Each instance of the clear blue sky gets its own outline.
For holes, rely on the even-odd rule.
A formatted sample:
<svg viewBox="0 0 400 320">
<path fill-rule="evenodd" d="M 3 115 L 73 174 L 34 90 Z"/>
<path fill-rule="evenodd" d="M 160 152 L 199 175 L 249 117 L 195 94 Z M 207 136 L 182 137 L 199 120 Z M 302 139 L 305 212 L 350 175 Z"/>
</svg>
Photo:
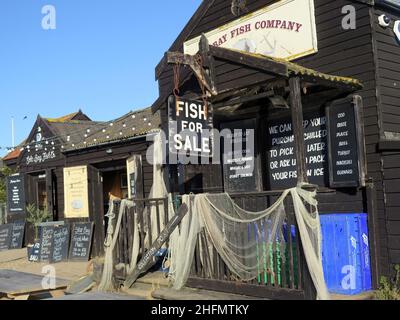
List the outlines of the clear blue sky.
<svg viewBox="0 0 400 320">
<path fill-rule="evenodd" d="M 94 120 L 110 120 L 134 109 L 151 105 L 159 95 L 154 76 L 154 68 L 200 4 L 202 0 L 163 0 L 147 1 L 125 0 L 0 0 L 0 147 L 11 146 L 11 117 L 15 117 L 16 129 L 16 143 L 22 141 L 29 133 L 38 114 L 47 117 L 56 117 L 76 111 L 80 108 Z M 46 5 L 53 5 L 56 10 L 56 30 L 42 30 L 42 7 Z M 5 151 L 1 149 L 0 155 L 4 155 Z"/>
</svg>

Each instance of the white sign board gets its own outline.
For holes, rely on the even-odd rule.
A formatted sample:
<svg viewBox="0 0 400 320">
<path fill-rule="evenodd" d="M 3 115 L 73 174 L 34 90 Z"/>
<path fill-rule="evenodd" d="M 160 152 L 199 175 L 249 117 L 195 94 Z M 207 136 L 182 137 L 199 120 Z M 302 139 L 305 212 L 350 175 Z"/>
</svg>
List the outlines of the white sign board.
<svg viewBox="0 0 400 320">
<path fill-rule="evenodd" d="M 210 44 L 214 46 L 243 51 L 289 60 L 290 60 L 316 53 L 318 49 L 314 7 L 314 0 L 282 0 L 272 5 L 252 13 L 219 28 L 205 34 Z M 184 43 L 184 54 L 195 55 L 199 49 L 200 36 Z"/>
<path fill-rule="evenodd" d="M 65 218 L 89 218 L 89 205 L 88 182 L 88 171 L 86 166 L 80 166 L 78 167 L 64 168 L 64 184 L 65 206 Z"/>
</svg>

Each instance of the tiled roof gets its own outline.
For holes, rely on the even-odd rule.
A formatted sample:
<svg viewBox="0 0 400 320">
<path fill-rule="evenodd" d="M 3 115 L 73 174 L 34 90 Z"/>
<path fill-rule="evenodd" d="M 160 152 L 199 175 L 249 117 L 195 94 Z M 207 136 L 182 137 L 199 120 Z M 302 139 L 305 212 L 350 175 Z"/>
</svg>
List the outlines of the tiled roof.
<svg viewBox="0 0 400 320">
<path fill-rule="evenodd" d="M 3 159 L 3 161 L 7 161 L 18 158 L 20 155 L 22 151 L 21 148 L 17 147 L 17 148 L 6 155 Z"/>
<path fill-rule="evenodd" d="M 113 121 L 108 122 L 96 128 L 97 130 L 92 132 L 79 143 L 72 147 L 71 145 L 66 148 L 67 151 L 77 150 L 104 144 L 116 143 L 136 137 L 145 135 L 150 132 L 158 130 L 161 123 L 160 112 L 153 114 L 151 108 L 147 108 L 142 110 L 129 112 L 129 113 Z"/>
</svg>

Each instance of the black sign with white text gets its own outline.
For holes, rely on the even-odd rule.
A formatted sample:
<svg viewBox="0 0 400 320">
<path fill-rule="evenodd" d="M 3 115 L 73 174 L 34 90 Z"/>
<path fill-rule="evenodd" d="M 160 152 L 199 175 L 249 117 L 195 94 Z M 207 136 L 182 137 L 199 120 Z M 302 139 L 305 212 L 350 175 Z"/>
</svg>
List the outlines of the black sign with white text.
<svg viewBox="0 0 400 320">
<path fill-rule="evenodd" d="M 54 230 L 54 226 L 42 226 L 39 228 L 40 232 L 40 262 L 49 262 L 51 261 L 52 253 L 52 249 Z"/>
<path fill-rule="evenodd" d="M 169 152 L 174 154 L 179 153 L 186 154 L 192 156 L 199 156 L 210 157 L 212 154 L 212 138 L 210 132 L 206 131 L 212 129 L 212 113 L 209 107 L 206 107 L 203 101 L 198 101 L 182 99 L 178 99 L 171 95 L 168 102 L 169 104 Z"/>
<path fill-rule="evenodd" d="M 54 228 L 51 255 L 51 263 L 56 263 L 69 260 L 68 259 L 69 243 L 69 228 L 68 224 L 63 226 L 58 226 Z"/>
<path fill-rule="evenodd" d="M 328 128 L 329 130 L 330 157 L 330 183 L 331 187 L 358 187 L 360 184 L 360 165 L 363 152 L 362 147 L 359 143 L 359 139 L 357 129 L 357 112 L 355 103 L 349 99 L 344 99 L 333 102 L 327 109 L 329 124 Z"/>
<path fill-rule="evenodd" d="M 267 129 L 267 156 L 266 154 L 269 176 L 269 186 L 271 190 L 276 190 L 285 189 L 296 186 L 297 180 L 297 174 L 295 146 L 295 142 L 292 123 L 290 117 L 268 122 Z M 328 173 L 328 154 L 326 117 L 323 111 L 316 112 L 304 115 L 304 136 L 306 152 L 307 174 L 310 183 L 322 186 L 327 186 L 329 182 Z"/>
<path fill-rule="evenodd" d="M 6 224 L 8 225 L 0 225 L 0 252 L 9 250 L 12 233 L 12 225 L 10 224 Z"/>
<path fill-rule="evenodd" d="M 92 241 L 93 227 L 94 227 L 93 223 L 89 222 L 87 223 L 74 223 L 72 227 L 71 236 L 70 248 L 69 253 L 69 259 L 75 261 L 88 261 L 90 257 L 90 253 Z"/>
<path fill-rule="evenodd" d="M 12 234 L 10 244 L 10 249 L 18 249 L 22 248 L 23 244 L 24 237 L 25 231 L 25 222 L 23 221 L 19 221 L 21 222 L 16 222 L 12 224 Z"/>
<path fill-rule="evenodd" d="M 256 155 L 256 119 L 250 119 L 225 123 L 221 124 L 221 128 L 222 132 L 229 128 L 230 132 L 229 136 L 222 135 L 224 139 L 230 141 L 229 150 L 225 150 L 226 141 L 221 141 L 221 144 L 224 149 L 223 169 L 224 173 L 224 183 L 226 192 L 254 192 L 259 190 L 258 175 L 259 171 L 257 166 Z"/>
<path fill-rule="evenodd" d="M 21 214 L 25 213 L 25 194 L 24 179 L 23 175 L 19 174 L 15 174 L 7 178 L 7 191 L 8 195 L 7 200 L 8 214 L 12 215 L 15 214 Z"/>
</svg>

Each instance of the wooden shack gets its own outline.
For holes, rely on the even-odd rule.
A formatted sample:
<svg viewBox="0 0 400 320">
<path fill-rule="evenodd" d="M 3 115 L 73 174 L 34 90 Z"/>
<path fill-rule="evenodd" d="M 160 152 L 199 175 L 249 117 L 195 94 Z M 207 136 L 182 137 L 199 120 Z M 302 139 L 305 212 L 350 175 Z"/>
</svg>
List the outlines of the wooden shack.
<svg viewBox="0 0 400 320">
<path fill-rule="evenodd" d="M 60 221 L 64 219 L 64 197 L 63 170 L 66 160 L 63 152 L 66 145 L 70 143 L 75 143 L 80 142 L 86 131 L 98 125 L 98 123 L 91 121 L 90 118 L 81 111 L 58 118 L 45 118 L 39 115 L 27 139 L 20 146 L 10 153 L 4 159 L 4 163 L 14 171 L 19 174 L 18 179 L 20 184 L 17 195 L 19 199 L 18 203 L 13 203 L 17 207 L 14 213 L 10 207 L 10 203 L 12 203 L 12 199 L 8 199 L 8 222 L 25 220 L 27 213 L 27 205 L 33 205 L 42 210 L 48 210 L 53 221 Z M 26 238 L 26 243 L 32 243 L 33 239 L 32 226 L 28 226 L 28 230 Z"/>
<path fill-rule="evenodd" d="M 10 195 L 8 203 L 8 222 L 25 220 L 27 215 L 27 206 L 32 203 L 40 209 L 47 209 L 52 215 L 51 220 L 70 223 L 94 221 L 94 236 L 92 256 L 102 255 L 106 224 L 105 213 L 107 212 L 110 195 L 122 199 L 134 197 L 143 198 L 149 194 L 152 185 L 153 171 L 145 156 L 151 140 L 147 141 L 147 133 L 159 129 L 160 121 L 158 114 L 153 114 L 149 108 L 143 110 L 131 112 L 115 120 L 104 122 L 91 121 L 82 111 L 56 119 L 43 118 L 39 116 L 29 136 L 23 144 L 4 158 L 4 163 L 17 173 L 11 177 L 13 185 L 18 187 L 14 192 L 14 198 Z M 25 243 L 32 243 L 33 239 L 32 225 L 29 225 Z"/>
<path fill-rule="evenodd" d="M 400 7 L 394 1 L 306 0 L 249 0 L 240 6 L 235 2 L 220 0 L 204 0 L 156 68 L 160 96 L 152 106 L 153 112 L 161 111 L 162 128 L 167 133 L 176 102 L 171 96 L 176 95 L 178 100 L 207 104 L 216 129 L 254 129 L 256 134 L 255 170 L 252 175 L 232 175 L 228 165 L 170 165 L 170 190 L 177 193 L 229 192 L 246 210 L 264 210 L 282 190 L 295 186 L 299 181 L 317 185 L 320 214 L 337 213 L 368 213 L 369 238 L 374 288 L 378 287 L 380 276 L 391 274 L 394 265 L 400 263 L 399 185 L 400 89 L 400 41 L 399 31 Z M 353 124 L 347 133 L 354 136 L 347 141 L 335 141 L 347 145 L 347 154 L 355 153 L 356 157 L 343 162 L 337 158 L 344 155 L 343 149 L 333 148 L 336 136 L 328 135 L 346 122 L 333 121 L 343 115 L 332 110 L 357 110 L 347 122 Z M 191 282 L 196 286 L 212 288 L 223 287 L 227 290 L 238 288 L 223 281 L 219 273 L 212 281 L 201 279 Z M 294 137 L 288 150 L 277 148 L 273 141 L 283 141 L 289 137 L 281 132 L 290 132 Z M 381 22 L 385 14 L 386 25 Z M 344 165 L 339 171 L 337 165 Z M 353 164 L 353 169 L 345 165 Z"/>
</svg>

